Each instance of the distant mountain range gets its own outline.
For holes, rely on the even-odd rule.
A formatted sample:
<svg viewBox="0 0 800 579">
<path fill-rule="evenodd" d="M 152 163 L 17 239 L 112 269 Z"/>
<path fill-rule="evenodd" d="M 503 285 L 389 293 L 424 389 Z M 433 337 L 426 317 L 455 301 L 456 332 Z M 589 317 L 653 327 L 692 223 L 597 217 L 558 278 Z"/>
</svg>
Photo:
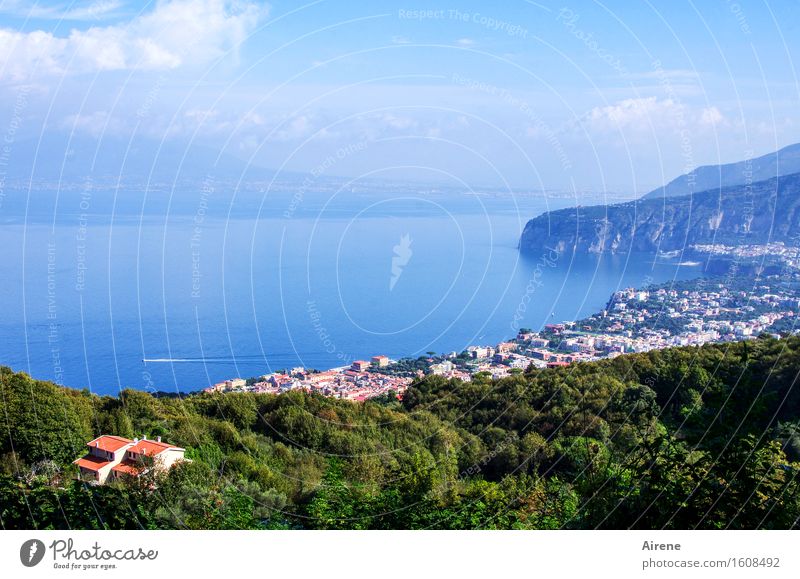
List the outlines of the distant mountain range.
<svg viewBox="0 0 800 579">
<path fill-rule="evenodd" d="M 729 245 L 753 244 L 776 240 L 796 246 L 800 230 L 800 173 L 766 179 L 750 184 L 716 188 L 690 195 L 661 198 L 645 197 L 636 201 L 613 205 L 570 208 L 543 214 L 529 221 L 523 231 L 519 246 L 522 251 L 533 252 L 549 247 L 563 252 L 618 253 L 633 251 L 642 252 L 672 252 L 682 250 L 693 244 L 723 243 Z"/>
<path fill-rule="evenodd" d="M 250 164 L 227 152 L 221 153 L 213 148 L 195 143 L 179 143 L 139 137 L 132 140 L 108 135 L 97 137 L 59 132 L 48 132 L 40 139 L 27 139 L 16 141 L 9 149 L 8 158 L 3 169 L 4 175 L 9 181 L 28 180 L 32 178 L 34 182 L 57 181 L 64 183 L 80 183 L 90 178 L 94 180 L 111 179 L 127 182 L 184 182 L 201 181 L 209 177 L 222 180 L 233 179 L 262 180 L 272 178 L 276 172 L 255 164 Z M 281 173 L 283 177 L 300 175 L 292 173 Z"/>
<path fill-rule="evenodd" d="M 800 142 L 786 147 L 780 150 L 763 156 L 734 163 L 700 167 L 689 173 L 680 176 L 667 184 L 648 193 L 642 198 L 647 199 L 679 196 L 751 183 L 800 172 Z"/>
</svg>

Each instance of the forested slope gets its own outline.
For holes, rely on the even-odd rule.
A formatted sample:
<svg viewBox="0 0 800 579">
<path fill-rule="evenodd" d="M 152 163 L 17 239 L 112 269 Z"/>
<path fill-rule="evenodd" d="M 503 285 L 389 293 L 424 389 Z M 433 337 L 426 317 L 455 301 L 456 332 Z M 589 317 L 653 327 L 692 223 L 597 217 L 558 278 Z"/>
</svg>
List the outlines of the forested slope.
<svg viewBox="0 0 800 579">
<path fill-rule="evenodd" d="M 34 380 L 4 367 L 0 373 L 3 436 L 0 451 L 0 520 L 4 528 L 589 528 L 791 528 L 797 526 L 800 507 L 797 479 L 800 455 L 800 395 L 796 384 L 800 365 L 800 337 L 629 354 L 610 360 L 528 372 L 498 381 L 480 375 L 470 384 L 430 376 L 414 384 L 401 403 L 395 399 L 353 404 L 296 391 L 281 395 L 230 394 L 159 397 L 129 389 L 117 397 L 100 397 Z M 73 480 L 71 461 L 83 453 L 85 443 L 100 433 L 156 437 L 187 448 L 188 461 L 163 474 L 101 487 Z"/>
</svg>

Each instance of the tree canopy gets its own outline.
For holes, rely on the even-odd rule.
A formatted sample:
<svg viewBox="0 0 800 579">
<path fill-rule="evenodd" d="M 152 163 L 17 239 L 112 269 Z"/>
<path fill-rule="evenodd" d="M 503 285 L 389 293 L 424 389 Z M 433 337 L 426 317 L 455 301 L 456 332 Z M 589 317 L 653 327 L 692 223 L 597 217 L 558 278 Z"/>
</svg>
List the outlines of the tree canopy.
<svg viewBox="0 0 800 579">
<path fill-rule="evenodd" d="M 112 398 L 56 386 L 4 368 L 0 369 L 3 438 L 0 444 L 0 522 L 4 528 L 168 529 L 289 528 L 355 529 L 762 528 L 796 528 L 800 514 L 800 394 L 795 386 L 800 368 L 800 337 L 660 350 L 560 368 L 528 371 L 499 380 L 479 375 L 469 384 L 432 375 L 415 381 L 401 401 L 392 396 L 359 404 L 299 391 L 276 395 L 242 393 L 160 397 L 129 389 Z M 159 437 L 187 449 L 187 460 L 166 472 L 100 486 L 77 481 L 71 461 L 83 454 L 86 442 L 100 434 Z"/>
</svg>

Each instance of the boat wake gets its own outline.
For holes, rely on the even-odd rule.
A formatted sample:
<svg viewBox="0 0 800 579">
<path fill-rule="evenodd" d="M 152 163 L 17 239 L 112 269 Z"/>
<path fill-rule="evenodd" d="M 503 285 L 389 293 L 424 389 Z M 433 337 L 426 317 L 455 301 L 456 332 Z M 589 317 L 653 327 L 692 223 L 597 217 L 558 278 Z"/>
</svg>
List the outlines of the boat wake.
<svg viewBox="0 0 800 579">
<path fill-rule="evenodd" d="M 216 364 L 224 363 L 225 364 L 231 364 L 239 362 L 263 360 L 263 356 L 239 356 L 235 357 L 217 357 L 195 358 L 143 358 L 141 362 L 148 363 L 193 363 Z"/>
</svg>

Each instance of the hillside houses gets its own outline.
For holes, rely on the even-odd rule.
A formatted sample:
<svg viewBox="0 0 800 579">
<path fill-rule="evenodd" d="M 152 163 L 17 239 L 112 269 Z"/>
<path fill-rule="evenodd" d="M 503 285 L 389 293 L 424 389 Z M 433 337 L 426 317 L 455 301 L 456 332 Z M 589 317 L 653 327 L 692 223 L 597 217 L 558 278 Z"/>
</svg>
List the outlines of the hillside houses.
<svg viewBox="0 0 800 579">
<path fill-rule="evenodd" d="M 114 481 L 124 476 L 138 476 L 144 472 L 154 468 L 160 470 L 169 468 L 178 462 L 184 460 L 185 449 L 161 441 L 160 436 L 155 440 L 149 440 L 145 437 L 141 439 L 136 438 L 132 440 L 114 435 L 103 435 L 87 443 L 87 454 L 72 463 L 77 466 L 81 479 L 100 484 Z"/>
</svg>

